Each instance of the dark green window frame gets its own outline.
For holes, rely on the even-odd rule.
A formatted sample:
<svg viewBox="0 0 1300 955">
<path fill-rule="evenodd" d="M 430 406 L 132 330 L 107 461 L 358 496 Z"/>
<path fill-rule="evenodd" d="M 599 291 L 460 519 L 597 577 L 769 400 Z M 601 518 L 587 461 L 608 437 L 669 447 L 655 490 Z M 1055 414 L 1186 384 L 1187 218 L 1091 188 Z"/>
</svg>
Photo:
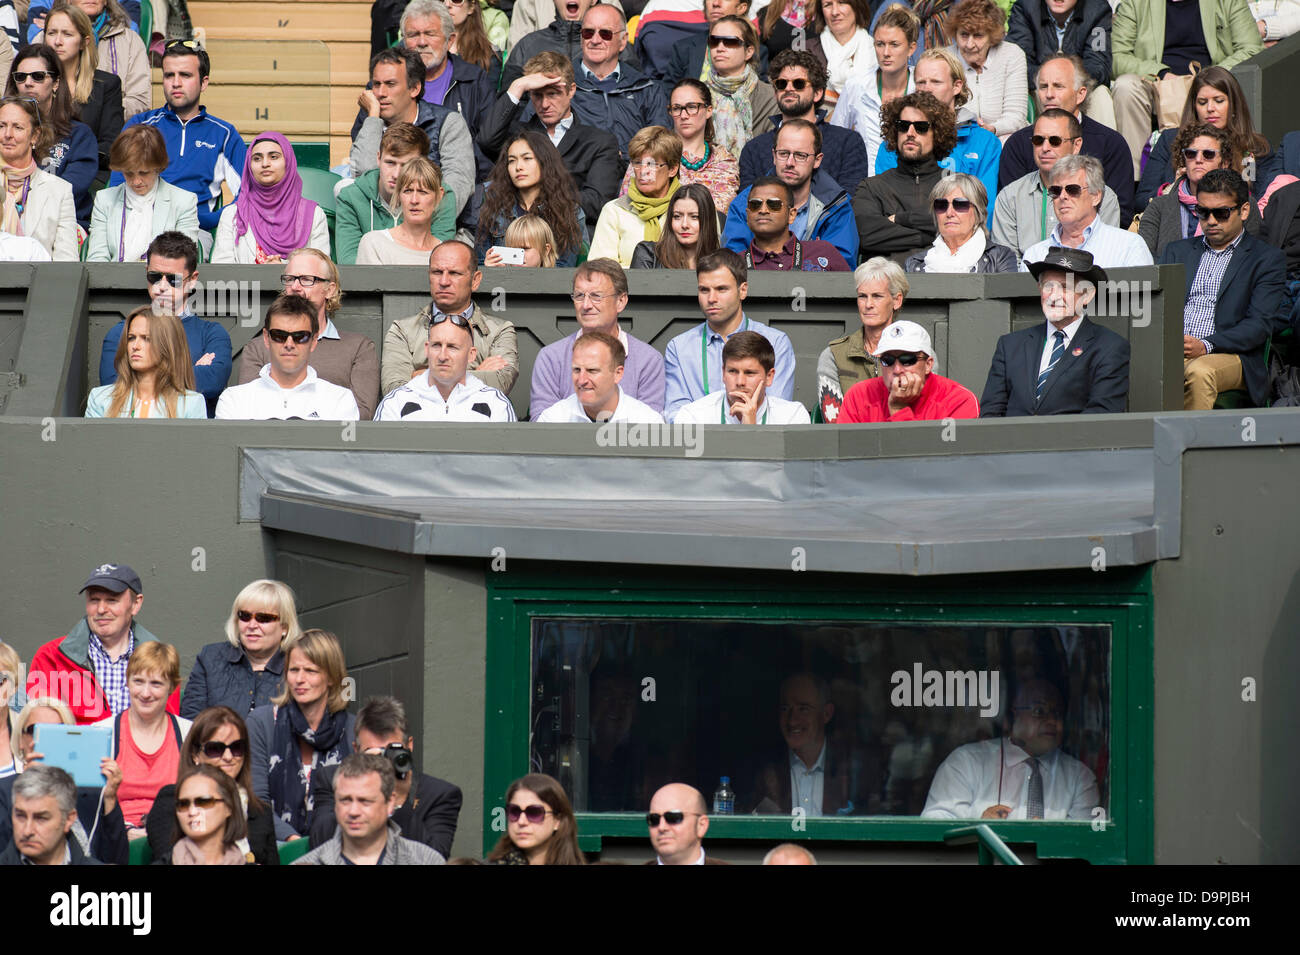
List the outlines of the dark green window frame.
<svg viewBox="0 0 1300 955">
<path fill-rule="evenodd" d="M 578 565 L 537 569 L 514 564 L 508 574 L 488 574 L 484 851 L 490 851 L 502 833 L 492 825 L 509 782 L 528 771 L 532 622 L 535 617 L 655 618 L 757 620 L 772 623 L 824 620 L 871 623 L 1078 624 L 1102 623 L 1111 625 L 1110 818 L 1099 832 L 1090 821 L 1008 821 L 988 823 L 1008 845 L 1034 845 L 1038 858 L 1080 859 L 1094 863 L 1153 863 L 1153 629 L 1151 568 L 1116 569 L 1098 573 L 1045 571 L 1035 573 L 922 579 L 826 575 L 682 571 L 668 568 L 640 568 L 620 574 Z M 970 823 L 891 816 L 806 819 L 804 832 L 793 833 L 787 817 L 711 817 L 709 840 L 752 840 L 772 844 L 794 838 L 816 842 L 942 843 L 945 834 Z M 582 850 L 599 852 L 605 839 L 647 839 L 644 817 L 636 813 L 584 813 L 577 815 Z"/>
</svg>

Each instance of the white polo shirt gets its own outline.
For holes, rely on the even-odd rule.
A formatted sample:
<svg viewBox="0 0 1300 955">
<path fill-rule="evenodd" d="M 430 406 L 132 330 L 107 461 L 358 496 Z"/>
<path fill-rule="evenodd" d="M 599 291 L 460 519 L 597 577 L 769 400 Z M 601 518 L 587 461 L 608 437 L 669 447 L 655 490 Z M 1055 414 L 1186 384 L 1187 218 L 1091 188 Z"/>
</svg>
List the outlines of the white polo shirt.
<svg viewBox="0 0 1300 955">
<path fill-rule="evenodd" d="M 484 422 L 512 422 L 518 420 L 509 399 L 500 391 L 472 377 L 457 384 L 446 401 L 425 372 L 394 390 L 382 399 L 376 411 L 374 421 L 436 421 L 469 423 Z"/>
<path fill-rule="evenodd" d="M 215 417 L 220 419 L 254 420 L 289 419 L 349 421 L 359 420 L 359 411 L 352 391 L 319 378 L 315 369 L 308 365 L 306 377 L 298 386 L 288 389 L 282 388 L 271 376 L 271 367 L 269 363 L 261 368 L 258 378 L 245 384 L 227 388 L 218 399 Z"/>
<path fill-rule="evenodd" d="M 723 403 L 726 397 L 725 391 L 716 391 L 682 407 L 673 420 L 674 423 L 695 424 L 740 424 L 735 416 L 725 413 Z M 799 402 L 782 399 L 768 392 L 756 415 L 756 419 L 759 424 L 775 425 L 812 424 L 808 410 Z"/>
<path fill-rule="evenodd" d="M 618 402 L 614 411 L 608 420 L 614 422 L 625 421 L 631 423 L 664 423 L 663 417 L 646 404 L 627 394 L 618 386 Z M 536 423 L 592 423 L 576 393 L 546 408 L 536 420 Z"/>
</svg>

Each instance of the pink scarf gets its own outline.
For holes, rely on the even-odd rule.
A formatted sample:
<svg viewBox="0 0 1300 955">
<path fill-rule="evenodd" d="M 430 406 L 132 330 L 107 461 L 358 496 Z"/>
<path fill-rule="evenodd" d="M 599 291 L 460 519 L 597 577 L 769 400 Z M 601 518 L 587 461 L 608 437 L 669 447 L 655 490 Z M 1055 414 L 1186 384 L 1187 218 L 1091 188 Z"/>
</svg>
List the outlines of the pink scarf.
<svg viewBox="0 0 1300 955">
<path fill-rule="evenodd" d="M 207 864 L 198 846 L 190 838 L 186 837 L 180 840 L 173 846 L 172 855 L 172 865 L 203 865 Z M 232 845 L 224 850 L 220 865 L 244 865 L 247 861 L 246 857 L 237 847 Z"/>
<path fill-rule="evenodd" d="M 1203 234 L 1199 218 L 1195 214 L 1195 207 L 1198 203 L 1197 198 L 1189 192 L 1187 177 L 1179 177 L 1176 188 L 1176 195 L 1179 203 L 1188 210 L 1196 224 L 1194 235 L 1199 236 Z M 1184 231 L 1180 226 L 1180 234 Z"/>
<path fill-rule="evenodd" d="M 268 132 L 256 136 L 246 155 L 240 191 L 236 200 L 235 235 L 237 239 L 251 228 L 258 244 L 267 254 L 285 257 L 295 249 L 307 247 L 317 204 L 303 198 L 303 184 L 292 147 L 286 138 L 278 132 Z M 285 157 L 285 177 L 273 186 L 262 186 L 251 175 L 250 166 L 253 149 L 260 141 L 271 141 L 279 145 Z"/>
</svg>

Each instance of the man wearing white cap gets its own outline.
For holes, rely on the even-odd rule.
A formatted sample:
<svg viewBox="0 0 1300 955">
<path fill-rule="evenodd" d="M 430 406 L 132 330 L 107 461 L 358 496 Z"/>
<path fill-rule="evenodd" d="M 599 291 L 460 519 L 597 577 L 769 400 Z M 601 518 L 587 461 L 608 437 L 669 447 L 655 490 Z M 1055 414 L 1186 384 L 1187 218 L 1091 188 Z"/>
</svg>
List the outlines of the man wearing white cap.
<svg viewBox="0 0 1300 955">
<path fill-rule="evenodd" d="M 929 334 L 917 322 L 895 321 L 884 330 L 874 354 L 879 359 L 880 377 L 862 381 L 850 388 L 845 397 L 837 423 L 869 423 L 891 421 L 939 420 L 949 418 L 975 418 L 979 416 L 978 400 L 971 391 L 958 383 L 933 373 L 934 351 Z"/>
</svg>

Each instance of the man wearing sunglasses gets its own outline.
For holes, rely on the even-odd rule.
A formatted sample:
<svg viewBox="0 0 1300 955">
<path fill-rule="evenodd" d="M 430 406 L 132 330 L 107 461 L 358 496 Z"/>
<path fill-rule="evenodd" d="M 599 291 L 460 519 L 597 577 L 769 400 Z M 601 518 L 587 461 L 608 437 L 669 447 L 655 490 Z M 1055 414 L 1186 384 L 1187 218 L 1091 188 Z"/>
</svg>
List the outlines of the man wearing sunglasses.
<svg viewBox="0 0 1300 955">
<path fill-rule="evenodd" d="M 262 336 L 270 361 L 260 369 L 258 378 L 248 383 L 227 388 L 217 405 L 215 418 L 248 420 L 289 419 L 355 421 L 359 419 L 359 409 L 351 391 L 320 378 L 308 362 L 318 343 L 319 326 L 316 307 L 300 295 L 280 294 L 266 312 Z"/>
<path fill-rule="evenodd" d="M 1000 189 L 995 203 L 991 230 L 994 242 L 1022 253 L 1048 236 L 1057 223 L 1055 208 L 1048 194 L 1050 169 L 1059 159 L 1079 152 L 1082 139 L 1082 131 L 1078 119 L 1067 111 L 1053 107 L 1042 112 L 1035 121 L 1031 140 L 1036 171 L 1031 172 Z M 1099 216 L 1107 225 L 1118 226 L 1120 213 L 1117 196 L 1109 186 L 1105 186 Z"/>
<path fill-rule="evenodd" d="M 747 225 L 751 236 L 750 244 L 744 252 L 747 267 L 759 270 L 790 271 L 852 271 L 843 256 L 831 243 L 819 239 L 799 240 L 790 229 L 798 217 L 793 190 L 782 180 L 774 176 L 762 176 L 746 192 Z"/>
<path fill-rule="evenodd" d="M 1123 337 L 1083 316 L 1084 310 L 1107 277 L 1086 251 L 1056 247 L 1028 266 L 1039 285 L 1044 322 L 999 337 L 981 400 L 981 417 L 1095 413 L 1124 413 L 1129 387 L 1130 345 Z"/>
<path fill-rule="evenodd" d="M 673 782 L 661 788 L 654 794 L 646 817 L 651 843 L 656 853 L 656 859 L 649 861 L 645 865 L 726 865 L 727 863 L 707 856 L 701 844 L 709 826 L 706 803 L 701 793 L 689 785 Z"/>
<path fill-rule="evenodd" d="M 1268 399 L 1268 378 L 1264 349 L 1271 336 L 1288 325 L 1285 303 L 1286 259 L 1282 251 L 1245 232 L 1244 224 L 1250 212 L 1249 186 L 1235 170 L 1217 169 L 1206 173 L 1198 183 L 1196 213 L 1204 235 L 1171 243 L 1160 256 L 1160 264 L 1183 263 L 1187 284 L 1183 341 L 1185 410 L 1210 410 L 1222 392 L 1245 388 L 1254 407 L 1265 407 Z"/>
<path fill-rule="evenodd" d="M 1103 166 L 1094 156 L 1076 154 L 1059 158 L 1051 169 L 1047 191 L 1058 221 L 1046 238 L 1025 250 L 1021 264 L 1021 271 L 1030 271 L 1031 263 L 1043 261 L 1049 250 L 1055 247 L 1078 249 L 1089 253 L 1095 265 L 1104 269 L 1153 265 L 1151 253 L 1145 242 L 1138 234 L 1109 225 L 1102 221 L 1099 214 L 1105 188 Z"/>
<path fill-rule="evenodd" d="M 862 179 L 870 175 L 865 141 L 855 130 L 827 122 L 830 111 L 822 108 L 827 82 L 826 66 L 809 52 L 790 49 L 778 53 L 772 63 L 771 71 L 779 112 L 771 117 L 755 119 L 755 129 L 764 129 L 747 143 L 741 153 L 739 167 L 739 184 L 743 190 L 760 176 L 775 174 L 779 168 L 773 157 L 777 132 L 784 121 L 799 119 L 815 124 L 822 138 L 824 156 L 814 175 L 815 179 L 830 178 L 849 196 L 853 195 Z"/>
<path fill-rule="evenodd" d="M 522 73 L 527 62 L 537 54 L 547 51 L 559 53 L 575 64 L 580 60 L 582 21 L 589 8 L 602 0 L 516 0 L 510 12 L 511 25 L 508 43 L 509 55 L 504 65 L 500 88 L 507 89 Z M 621 0 L 606 0 L 613 6 L 622 13 Z"/>
<path fill-rule="evenodd" d="M 932 373 L 934 365 L 934 349 L 928 332 L 919 324 L 908 321 L 895 321 L 884 330 L 874 354 L 879 362 L 881 376 L 856 383 L 847 393 L 836 423 L 870 423 L 892 421 L 941 420 L 949 418 L 975 418 L 979 416 L 979 405 L 973 393 L 955 381 Z"/>
<path fill-rule="evenodd" d="M 218 399 L 229 381 L 232 363 L 232 347 L 229 333 L 219 323 L 199 318 L 189 307 L 189 299 L 198 287 L 198 247 L 190 237 L 180 232 L 163 232 L 151 242 L 147 250 L 145 274 L 148 292 L 155 312 L 177 316 L 184 328 L 195 375 L 196 389 L 206 398 L 209 418 L 213 414 Z M 112 384 L 117 378 L 115 359 L 119 342 L 125 328 L 124 320 L 110 328 L 102 343 L 99 367 L 100 385 Z"/>
</svg>

